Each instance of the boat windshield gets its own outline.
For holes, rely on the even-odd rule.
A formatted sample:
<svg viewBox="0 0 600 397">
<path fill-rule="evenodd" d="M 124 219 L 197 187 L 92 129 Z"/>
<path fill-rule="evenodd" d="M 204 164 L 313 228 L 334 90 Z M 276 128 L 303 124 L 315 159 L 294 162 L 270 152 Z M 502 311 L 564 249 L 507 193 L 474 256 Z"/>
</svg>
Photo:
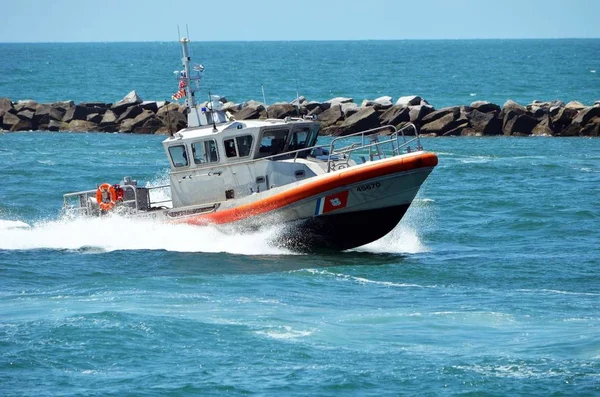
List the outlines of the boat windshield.
<svg viewBox="0 0 600 397">
<path fill-rule="evenodd" d="M 188 166 L 188 157 L 184 145 L 178 145 L 176 146 L 172 146 L 168 148 L 172 163 L 176 167 L 183 167 Z"/>
<path fill-rule="evenodd" d="M 261 139 L 260 144 L 259 152 L 256 158 L 261 158 L 271 156 L 283 152 L 286 144 L 287 138 L 289 131 L 288 129 L 276 129 L 272 130 L 267 130 L 263 131 Z"/>
</svg>

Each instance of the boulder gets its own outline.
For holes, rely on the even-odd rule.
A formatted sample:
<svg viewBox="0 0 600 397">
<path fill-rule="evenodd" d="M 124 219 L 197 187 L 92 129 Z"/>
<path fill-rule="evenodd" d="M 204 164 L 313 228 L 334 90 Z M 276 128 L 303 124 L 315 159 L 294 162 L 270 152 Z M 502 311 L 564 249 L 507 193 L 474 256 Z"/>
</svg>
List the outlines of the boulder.
<svg viewBox="0 0 600 397">
<path fill-rule="evenodd" d="M 143 110 L 149 110 L 155 113 L 158 111 L 159 107 L 160 107 L 158 102 L 154 101 L 143 101 L 140 105 Z"/>
<path fill-rule="evenodd" d="M 9 130 L 12 131 L 30 131 L 34 129 L 33 124 L 32 126 L 32 121 L 27 119 L 22 119 L 17 117 L 18 121 L 14 124 L 13 124 Z M 3 119 L 7 118 L 5 117 L 11 113 L 7 113 Z"/>
<path fill-rule="evenodd" d="M 115 113 L 110 110 L 107 110 L 102 117 L 101 121 L 99 123 L 102 127 L 102 125 L 111 124 L 117 124 L 117 118 L 118 118 Z"/>
<path fill-rule="evenodd" d="M 557 135 L 556 133 L 557 136 L 568 137 L 579 136 L 581 132 L 581 125 L 577 123 L 573 123 L 563 128 Z"/>
<path fill-rule="evenodd" d="M 565 108 L 567 108 L 579 110 L 584 109 L 586 106 L 580 102 L 576 101 L 571 101 L 565 105 Z"/>
<path fill-rule="evenodd" d="M 341 136 L 348 135 L 354 133 L 368 130 L 379 127 L 379 114 L 373 107 L 369 107 L 367 108 L 363 108 L 359 110 L 354 114 L 345 120 L 338 126 L 332 126 L 327 128 L 324 132 L 332 135 Z"/>
<path fill-rule="evenodd" d="M 517 114 L 516 112 L 510 111 L 507 115 L 503 124 L 503 131 L 504 135 L 531 135 L 534 128 L 539 122 L 538 120 L 534 118 L 527 114 Z M 508 116 L 513 115 L 510 117 Z"/>
<path fill-rule="evenodd" d="M 416 106 L 420 105 L 423 100 L 420 96 L 416 96 L 412 95 L 414 96 L 407 96 L 399 97 L 395 104 L 397 106 Z"/>
<path fill-rule="evenodd" d="M 259 119 L 262 115 L 266 115 L 266 110 L 263 104 L 255 101 L 249 101 L 240 111 L 235 114 L 235 120 Z"/>
<path fill-rule="evenodd" d="M 350 102 L 348 103 L 342 103 L 341 105 L 341 109 L 344 115 L 345 119 L 349 117 L 358 112 L 359 108 L 357 104 L 355 103 Z"/>
<path fill-rule="evenodd" d="M 317 120 L 321 123 L 321 126 L 325 128 L 331 126 L 335 124 L 339 121 L 343 119 L 343 115 L 341 105 L 337 104 L 332 106 L 328 109 L 324 111 L 317 116 Z"/>
<path fill-rule="evenodd" d="M 456 106 L 457 107 L 448 107 L 433 111 L 422 118 L 422 124 L 430 123 L 445 116 L 450 113 L 454 114 L 454 119 L 460 118 L 460 107 Z"/>
<path fill-rule="evenodd" d="M 507 100 L 503 106 L 501 112 L 501 118 L 503 118 L 506 113 L 512 112 L 517 115 L 527 114 L 527 108 L 511 100 Z"/>
<path fill-rule="evenodd" d="M 23 101 L 19 101 L 13 106 L 17 113 L 21 112 L 23 110 L 32 110 L 34 113 L 39 104 L 38 102 L 30 100 L 25 100 Z"/>
<path fill-rule="evenodd" d="M 380 116 L 380 125 L 391 125 L 398 126 L 402 122 L 406 122 L 410 121 L 410 108 L 403 106 L 397 106 L 395 105 L 383 112 Z"/>
<path fill-rule="evenodd" d="M 128 107 L 119 114 L 112 109 L 110 110 L 114 113 L 119 115 L 116 121 L 119 124 L 125 120 L 129 119 L 133 119 L 143 112 L 144 111 L 141 106 L 137 105 L 133 105 Z"/>
<path fill-rule="evenodd" d="M 64 109 L 59 107 L 55 107 L 53 103 L 50 108 L 49 115 L 50 120 L 62 121 L 63 117 L 66 112 Z"/>
<path fill-rule="evenodd" d="M 143 101 L 138 95 L 135 90 L 134 90 L 129 93 L 121 100 L 112 105 L 110 109 L 117 114 L 121 113 L 131 106 L 141 104 Z"/>
<path fill-rule="evenodd" d="M 583 109 L 578 112 L 576 116 L 573 120 L 573 123 L 578 123 L 584 126 L 589 122 L 592 118 L 600 116 L 600 107 L 598 106 L 591 106 L 593 107 L 588 107 Z"/>
<path fill-rule="evenodd" d="M 96 113 L 93 108 L 90 108 L 78 105 L 68 108 L 65 112 L 63 116 L 62 121 L 68 123 L 74 120 L 78 120 L 87 121 L 87 116 L 92 113 Z"/>
<path fill-rule="evenodd" d="M 33 121 L 37 129 L 46 130 L 51 118 L 50 114 L 52 110 L 51 104 L 40 104 L 37 108 L 33 117 Z"/>
<path fill-rule="evenodd" d="M 502 123 L 500 119 L 496 117 L 493 112 L 484 112 L 474 109 L 467 113 L 466 116 L 472 129 L 476 134 L 485 135 L 502 135 Z"/>
<path fill-rule="evenodd" d="M 31 110 L 27 108 L 22 108 L 17 114 L 18 117 L 24 120 L 33 121 L 34 113 L 35 115 L 35 110 Z"/>
<path fill-rule="evenodd" d="M 470 106 L 471 108 L 483 113 L 499 113 L 501 110 L 500 106 L 496 104 L 486 101 L 474 101 L 476 102 L 472 102 Z"/>
<path fill-rule="evenodd" d="M 147 131 L 142 128 L 145 123 L 151 119 L 156 117 L 152 111 L 148 110 L 144 110 L 138 115 L 132 119 L 126 119 L 121 122 L 119 128 L 119 132 L 123 132 L 130 133 L 128 132 L 141 133 L 150 133 L 150 131 Z"/>
<path fill-rule="evenodd" d="M 87 121 L 89 121 L 96 124 L 100 124 L 103 119 L 103 115 L 98 113 L 92 113 L 87 116 Z"/>
<path fill-rule="evenodd" d="M 133 132 L 140 133 L 153 134 L 159 131 L 164 130 L 165 125 L 162 122 L 156 115 L 154 115 L 147 119 L 142 126 Z"/>
<path fill-rule="evenodd" d="M 295 107 L 297 106 L 301 106 L 308 101 L 306 99 L 304 96 L 300 96 L 289 102 L 289 104 Z"/>
<path fill-rule="evenodd" d="M 14 107 L 10 99 L 8 98 L 0 98 L 0 110 L 2 110 L 6 112 L 10 112 L 14 111 Z"/>
<path fill-rule="evenodd" d="M 90 132 L 99 131 L 98 125 L 94 123 L 84 120 L 73 119 L 70 122 L 61 124 L 61 130 L 64 130 L 74 132 Z"/>
<path fill-rule="evenodd" d="M 378 110 L 385 110 L 390 108 L 393 106 L 392 97 L 390 96 L 384 96 L 374 99 L 373 101 L 373 106 Z"/>
<path fill-rule="evenodd" d="M 267 118 L 282 119 L 286 117 L 299 116 L 297 107 L 290 104 L 285 103 L 283 104 L 276 104 L 272 105 L 267 108 Z"/>
<path fill-rule="evenodd" d="M 350 103 L 353 102 L 353 98 L 340 97 L 336 97 L 324 102 L 331 105 L 338 104 L 346 103 Z"/>
<path fill-rule="evenodd" d="M 600 136 L 600 117 L 596 117 L 590 120 L 589 120 L 587 124 L 581 129 L 580 134 L 582 136 L 589 136 L 596 137 Z"/>
<path fill-rule="evenodd" d="M 578 112 L 576 109 L 563 107 L 558 109 L 558 111 L 554 112 L 550 111 L 551 119 L 551 127 L 556 134 L 560 135 L 561 131 L 572 123 L 573 119 L 577 116 Z"/>
<path fill-rule="evenodd" d="M 531 133 L 532 135 L 537 136 L 550 136 L 554 135 L 554 132 L 551 127 L 551 121 L 549 117 L 545 117 L 547 118 L 541 120 L 533 129 Z"/>
<path fill-rule="evenodd" d="M 17 115 L 12 113 L 6 112 L 3 117 L 2 120 L 2 129 L 5 130 L 9 131 L 13 131 L 12 127 L 17 124 L 21 120 Z"/>
<path fill-rule="evenodd" d="M 458 136 L 463 135 L 463 131 L 467 128 L 468 128 L 469 123 L 467 119 L 465 118 L 460 118 L 460 119 L 454 121 L 452 128 L 447 131 L 443 133 L 443 136 Z"/>
<path fill-rule="evenodd" d="M 459 135 L 462 129 L 468 126 L 469 122 L 466 117 L 461 117 L 460 108 L 456 108 L 454 109 L 450 108 L 442 117 L 438 117 L 427 123 L 423 120 L 424 124 L 421 128 L 421 132 L 424 134 L 447 135 Z"/>
<path fill-rule="evenodd" d="M 58 102 L 55 102 L 50 105 L 54 108 L 62 109 L 63 113 L 68 109 L 75 106 L 75 103 L 72 101 L 62 101 Z"/>
<path fill-rule="evenodd" d="M 409 111 L 410 121 L 414 123 L 419 123 L 425 115 L 426 115 L 430 113 L 435 110 L 432 106 L 428 105 L 419 105 L 415 106 L 409 106 Z"/>
<path fill-rule="evenodd" d="M 223 104 L 222 109 L 224 112 L 228 112 L 235 113 L 241 109 L 241 107 L 240 105 L 233 102 L 225 102 L 227 103 Z M 159 112 L 161 108 L 162 110 L 164 106 L 163 107 L 159 107 Z"/>
<path fill-rule="evenodd" d="M 61 121 L 53 119 L 50 119 L 47 128 L 48 131 L 55 131 L 55 132 L 60 130 Z"/>
</svg>

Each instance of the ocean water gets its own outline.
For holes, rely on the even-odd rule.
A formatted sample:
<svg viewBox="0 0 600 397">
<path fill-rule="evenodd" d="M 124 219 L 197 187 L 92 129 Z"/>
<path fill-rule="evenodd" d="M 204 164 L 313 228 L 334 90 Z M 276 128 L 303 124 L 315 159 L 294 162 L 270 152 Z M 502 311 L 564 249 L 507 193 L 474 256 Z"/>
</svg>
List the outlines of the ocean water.
<svg viewBox="0 0 600 397">
<path fill-rule="evenodd" d="M 359 105 L 362 100 L 388 95 L 395 99 L 404 95 L 421 95 L 437 108 L 447 106 L 468 104 L 476 100 L 488 100 L 502 105 L 509 98 L 524 104 L 536 100 L 577 100 L 589 105 L 600 98 L 600 39 L 528 40 L 443 40 L 304 42 L 204 42 L 192 32 L 190 51 L 193 62 L 205 64 L 202 95 L 218 94 L 237 102 L 253 99 L 262 101 L 262 84 L 267 103 L 294 100 L 298 92 L 309 100 L 323 101 L 337 96 L 352 97 Z M 173 71 L 181 69 L 180 45 L 176 42 L 159 43 L 80 43 L 0 44 L 0 97 L 9 97 L 14 100 L 31 99 L 41 102 L 69 100 L 116 102 L 133 89 L 145 100 L 167 100 L 177 89 L 177 80 Z"/>
<path fill-rule="evenodd" d="M 600 192 L 600 140 L 577 138 L 425 138 L 424 147 L 438 153 L 440 161 L 399 226 L 382 240 L 356 250 L 328 255 L 296 255 L 268 244 L 277 227 L 253 234 L 227 235 L 211 227 L 194 227 L 112 217 L 89 220 L 61 216 L 62 193 L 92 188 L 100 182 L 117 182 L 124 175 L 136 176 L 142 184 L 159 185 L 166 181 L 167 165 L 158 136 L 29 132 L 0 134 L 0 322 L 0 396 L 83 395 L 346 395 L 591 396 L 600 394 Z M 355 225 L 357 234 L 370 225 Z"/>
<path fill-rule="evenodd" d="M 271 246 L 268 241 L 279 232 L 276 226 L 254 234 L 226 234 L 212 227 L 193 227 L 111 217 L 93 220 L 67 218 L 61 214 L 62 195 L 131 176 L 148 185 L 163 185 L 169 178 L 160 136 L 120 134 L 0 133 L 0 359 L 0 396 L 86 395 L 347 395 L 600 396 L 600 140 L 579 138 L 425 138 L 424 147 L 437 153 L 440 161 L 399 226 L 384 239 L 352 251 L 325 255 L 299 255 Z M 325 100 L 338 95 L 365 98 L 420 94 L 437 107 L 488 100 L 502 104 L 508 97 L 524 103 L 535 99 L 592 102 L 599 99 L 600 40 L 206 43 L 192 42 L 191 57 L 207 67 L 202 87 L 237 101 L 262 98 L 261 83 L 268 103 L 295 98 L 297 91 L 311 100 Z M 99 43 L 95 44 L 0 44 L 0 96 L 44 102 L 62 100 L 115 102 L 134 89 L 145 99 L 165 100 L 177 89 L 173 71 L 180 67 L 177 43 Z M 357 234 L 370 225 L 356 225 Z"/>
</svg>

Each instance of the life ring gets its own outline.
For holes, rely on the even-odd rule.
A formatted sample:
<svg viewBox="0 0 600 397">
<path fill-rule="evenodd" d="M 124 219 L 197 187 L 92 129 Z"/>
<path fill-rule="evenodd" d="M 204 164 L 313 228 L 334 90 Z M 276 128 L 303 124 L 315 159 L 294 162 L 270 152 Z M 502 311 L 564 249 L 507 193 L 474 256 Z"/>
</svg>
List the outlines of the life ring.
<svg viewBox="0 0 600 397">
<path fill-rule="evenodd" d="M 114 187 L 108 183 L 104 183 L 98 187 L 96 194 L 96 199 L 99 206 L 102 211 L 108 211 L 112 209 L 115 205 L 117 200 L 117 195 L 116 191 Z"/>
</svg>

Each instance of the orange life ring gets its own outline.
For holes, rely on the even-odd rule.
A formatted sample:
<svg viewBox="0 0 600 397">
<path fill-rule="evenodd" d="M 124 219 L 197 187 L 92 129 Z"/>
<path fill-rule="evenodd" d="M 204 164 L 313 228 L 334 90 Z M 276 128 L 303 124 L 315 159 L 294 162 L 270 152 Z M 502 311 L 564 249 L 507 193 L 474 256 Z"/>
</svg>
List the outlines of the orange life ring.
<svg viewBox="0 0 600 397">
<path fill-rule="evenodd" d="M 117 195 L 116 191 L 114 187 L 108 183 L 104 183 L 98 187 L 96 194 L 96 199 L 99 206 L 102 211 L 108 211 L 112 209 L 115 205 L 117 200 Z"/>
</svg>

